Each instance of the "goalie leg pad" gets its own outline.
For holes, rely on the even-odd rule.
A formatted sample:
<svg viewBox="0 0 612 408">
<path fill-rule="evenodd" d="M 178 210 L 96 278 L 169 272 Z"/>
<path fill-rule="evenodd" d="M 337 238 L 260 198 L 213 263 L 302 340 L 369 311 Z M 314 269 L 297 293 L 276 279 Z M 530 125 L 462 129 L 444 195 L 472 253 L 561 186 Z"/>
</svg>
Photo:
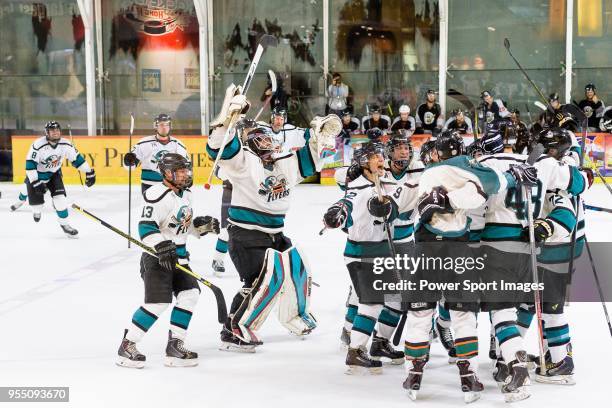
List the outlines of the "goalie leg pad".
<svg viewBox="0 0 612 408">
<path fill-rule="evenodd" d="M 281 292 L 285 278 L 285 271 L 283 267 L 282 253 L 273 249 L 267 249 L 261 271 L 259 276 L 245 295 L 244 299 L 232 319 L 232 328 L 235 334 L 243 340 L 249 342 L 259 342 L 255 331 L 260 328 L 274 306 Z"/>
<path fill-rule="evenodd" d="M 312 280 L 309 273 L 309 268 L 297 247 L 292 247 L 283 252 L 283 265 L 287 278 L 284 283 L 279 302 L 278 313 L 279 322 L 294 334 L 300 336 L 308 334 L 317 327 L 316 319 L 309 311 L 309 307 L 312 283 Z"/>
</svg>

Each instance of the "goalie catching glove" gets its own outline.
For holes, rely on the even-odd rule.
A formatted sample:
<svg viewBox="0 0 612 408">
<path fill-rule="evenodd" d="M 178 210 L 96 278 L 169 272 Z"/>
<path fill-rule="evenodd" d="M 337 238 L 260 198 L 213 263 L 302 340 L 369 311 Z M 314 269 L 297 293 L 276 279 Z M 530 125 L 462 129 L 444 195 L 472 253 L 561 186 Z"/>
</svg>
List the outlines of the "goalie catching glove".
<svg viewBox="0 0 612 408">
<path fill-rule="evenodd" d="M 314 134 L 314 140 L 317 144 L 317 150 L 321 158 L 327 157 L 335 154 L 336 137 L 339 135 L 342 130 L 342 123 L 340 119 L 337 115 L 332 114 L 324 117 L 315 116 L 313 120 L 309 122 Z"/>
<path fill-rule="evenodd" d="M 193 225 L 196 230 L 200 236 L 204 236 L 210 232 L 215 234 L 219 234 L 220 228 L 219 220 L 215 218 L 208 216 L 197 216 L 193 221 Z"/>
</svg>

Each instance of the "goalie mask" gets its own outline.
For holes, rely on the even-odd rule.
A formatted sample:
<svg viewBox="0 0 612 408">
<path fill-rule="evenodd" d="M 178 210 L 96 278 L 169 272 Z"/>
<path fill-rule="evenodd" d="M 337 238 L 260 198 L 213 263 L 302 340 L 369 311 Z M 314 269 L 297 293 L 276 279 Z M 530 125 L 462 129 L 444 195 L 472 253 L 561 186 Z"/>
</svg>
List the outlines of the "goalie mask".
<svg viewBox="0 0 612 408">
<path fill-rule="evenodd" d="M 47 140 L 50 144 L 54 146 L 60 141 L 61 137 L 61 128 L 60 124 L 56 121 L 48 121 L 45 126 L 45 135 Z"/>
<path fill-rule="evenodd" d="M 413 156 L 413 150 L 409 140 L 404 134 L 396 134 L 386 143 L 386 154 L 390 161 L 397 167 L 403 170 L 407 168 Z"/>
<path fill-rule="evenodd" d="M 166 153 L 158 163 L 158 167 L 163 178 L 169 183 L 180 190 L 183 190 L 192 186 L 193 182 L 192 177 L 192 164 L 188 160 L 188 159 L 181 155 L 176 153 Z"/>
<path fill-rule="evenodd" d="M 249 149 L 261 159 L 266 164 L 272 164 L 274 161 L 274 154 L 280 151 L 280 145 L 268 130 L 262 127 L 258 127 L 251 130 L 247 133 L 246 143 Z"/>
</svg>

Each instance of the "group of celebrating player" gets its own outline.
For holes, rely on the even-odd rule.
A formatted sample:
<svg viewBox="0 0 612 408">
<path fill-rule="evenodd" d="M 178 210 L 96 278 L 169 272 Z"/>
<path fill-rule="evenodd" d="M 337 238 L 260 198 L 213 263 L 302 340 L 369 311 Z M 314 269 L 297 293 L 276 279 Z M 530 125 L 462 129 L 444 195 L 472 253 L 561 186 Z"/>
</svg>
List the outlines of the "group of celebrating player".
<svg viewBox="0 0 612 408">
<path fill-rule="evenodd" d="M 382 368 L 381 358 L 406 364 L 407 377 L 403 385 L 414 400 L 420 388 L 433 337 L 439 337 L 452 362 L 456 362 L 466 402 L 475 401 L 483 389 L 469 361 L 478 355 L 477 312 L 490 313 L 492 358 L 496 360 L 495 378 L 508 402 L 528 398 L 529 367 L 534 363 L 522 339 L 534 316 L 533 303 L 502 301 L 482 293 L 471 296 L 453 291 L 433 291 L 422 298 L 382 301 L 370 292 L 374 258 L 396 254 L 431 255 L 433 247 L 455 256 L 488 252 L 486 274 L 473 279 L 531 282 L 529 237 L 524 190 L 529 190 L 536 205 L 533 225 L 535 240 L 559 248 L 578 247 L 584 232 L 583 210 L 579 197 L 592 182 L 592 173 L 580 167 L 581 149 L 572 131 L 575 123 L 570 117 L 556 115 L 529 133 L 528 142 L 508 154 L 492 120 L 485 137 L 465 147 L 460 129 L 447 124 L 446 128 L 421 146 L 418 155 L 403 124 L 409 122 L 409 109 L 401 107 L 399 119 L 390 126 L 388 142 L 382 143 L 381 133 L 354 151 L 352 165 L 336 170 L 336 179 L 344 195 L 322 215 L 326 229 L 341 228 L 347 235 L 344 257 L 352 284 L 341 340 L 348 346 L 346 364 L 350 373 L 365 369 L 378 374 Z M 228 318 L 221 330 L 222 350 L 252 352 L 263 343 L 256 333 L 277 303 L 279 321 L 292 333 L 303 337 L 318 325 L 309 310 L 311 280 L 309 267 L 304 255 L 283 232 L 293 187 L 322 169 L 328 149 L 347 126 L 346 117 L 315 117 L 307 130 L 286 124 L 286 112 L 274 108 L 270 125 L 245 119 L 250 103 L 235 85 L 229 86 L 219 115 L 212 121 L 206 151 L 218 164 L 215 175 L 224 181 L 222 220 L 207 216 L 193 216 L 192 171 L 185 145 L 171 135 L 171 118 L 161 113 L 155 120 L 156 135 L 143 138 L 124 157 L 125 167 L 141 166 L 142 204 L 138 229 L 141 241 L 156 250 L 156 256 L 143 253 L 139 264 L 145 292 L 143 304 L 136 310 L 120 344 L 117 365 L 142 368 L 147 358 L 135 347 L 175 297 L 166 352 L 167 366 L 196 366 L 198 355 L 184 347 L 185 336 L 200 292 L 197 280 L 174 267 L 178 263 L 188 268 L 187 237 L 219 234 L 212 268 L 219 274 L 224 272 L 223 257 L 227 251 L 244 285 L 231 300 Z M 45 191 L 49 190 L 64 232 L 74 237 L 77 231 L 66 225 L 67 209 L 60 168 L 64 157 L 85 174 L 88 187 L 95 183 L 95 174 L 69 140 L 63 139 L 58 122 L 48 122 L 45 136 L 34 142 L 26 160 L 27 197 L 38 221 Z M 557 273 L 550 287 L 559 289 L 543 301 L 544 336 L 547 344 L 546 365 L 538 371 L 537 379 L 548 383 L 572 384 L 573 365 L 568 322 L 562 310 L 570 274 Z M 573 253 L 546 259 L 541 251 L 538 269 L 553 271 L 563 270 Z M 404 314 L 406 323 L 404 352 L 396 351 L 389 341 Z M 537 142 L 546 148 L 533 164 L 526 155 Z M 452 271 L 433 271 L 439 280 L 454 281 L 458 276 Z M 427 109 L 435 104 L 435 92 L 428 92 Z M 14 210 L 27 199 L 21 194 Z M 380 121 L 373 110 L 370 121 Z M 426 114 L 428 126 L 436 121 Z M 367 123 L 371 130 L 377 123 Z"/>
</svg>

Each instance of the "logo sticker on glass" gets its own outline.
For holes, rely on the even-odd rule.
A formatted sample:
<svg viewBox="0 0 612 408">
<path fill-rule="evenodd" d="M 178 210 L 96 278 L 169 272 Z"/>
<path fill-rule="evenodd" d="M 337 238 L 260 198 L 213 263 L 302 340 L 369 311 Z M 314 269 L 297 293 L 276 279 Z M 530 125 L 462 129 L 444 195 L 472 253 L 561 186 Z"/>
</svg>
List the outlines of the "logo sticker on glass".
<svg viewBox="0 0 612 408">
<path fill-rule="evenodd" d="M 157 69 L 142 69 L 142 92 L 161 92 L 161 70 Z"/>
</svg>

